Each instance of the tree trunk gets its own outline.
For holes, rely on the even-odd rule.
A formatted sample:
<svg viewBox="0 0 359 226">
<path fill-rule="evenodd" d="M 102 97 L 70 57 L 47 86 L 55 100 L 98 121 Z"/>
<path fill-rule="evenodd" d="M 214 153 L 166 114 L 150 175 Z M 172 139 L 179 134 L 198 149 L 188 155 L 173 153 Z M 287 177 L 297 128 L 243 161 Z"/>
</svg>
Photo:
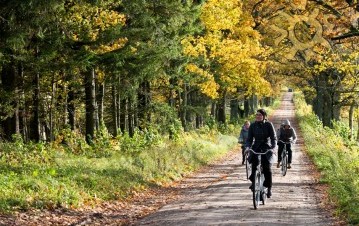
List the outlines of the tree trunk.
<svg viewBox="0 0 359 226">
<path fill-rule="evenodd" d="M 331 80 L 332 77 L 338 77 L 338 73 L 329 71 L 323 71 L 320 75 L 316 77 L 315 84 L 316 92 L 316 96 L 313 101 L 313 109 L 315 113 L 322 122 L 324 126 L 332 127 L 332 120 L 339 120 L 340 116 L 340 105 L 338 104 L 340 99 L 340 95 L 335 89 L 341 84 L 334 84 Z"/>
<path fill-rule="evenodd" d="M 196 129 L 198 129 L 202 127 L 203 125 L 203 116 L 201 115 L 196 114 Z"/>
<path fill-rule="evenodd" d="M 270 97 L 264 97 L 263 101 L 264 105 L 264 106 L 268 107 L 271 106 L 272 100 L 272 98 Z"/>
<path fill-rule="evenodd" d="M 68 86 L 66 85 L 61 86 L 62 88 L 62 95 L 65 95 L 62 97 L 63 103 L 63 108 L 61 109 L 63 117 L 62 115 L 62 126 L 61 124 L 60 128 L 65 128 L 68 122 L 68 112 L 67 114 L 68 106 Z"/>
<path fill-rule="evenodd" d="M 147 81 L 145 81 L 140 84 L 137 95 L 138 103 L 137 109 L 138 115 L 138 125 L 140 130 L 144 129 L 146 126 L 147 122 L 150 122 L 151 120 L 149 109 L 150 101 L 151 103 L 150 90 L 150 83 Z"/>
<path fill-rule="evenodd" d="M 353 139 L 353 128 L 354 114 L 354 110 L 356 106 L 354 101 L 350 106 L 349 113 L 349 121 L 350 135 L 350 139 Z"/>
<path fill-rule="evenodd" d="M 324 101 L 324 97 L 323 96 L 325 92 L 325 84 L 324 82 L 319 80 L 319 81 L 316 82 L 316 96 L 313 100 L 313 110 L 320 120 L 324 119 L 323 118 Z"/>
<path fill-rule="evenodd" d="M 331 111 L 332 119 L 339 122 L 340 118 L 341 105 L 337 103 L 341 102 L 340 101 L 340 96 L 339 92 L 337 92 L 333 90 L 331 94 L 332 94 L 331 98 L 332 102 L 331 101 L 332 105 L 332 113 Z"/>
<path fill-rule="evenodd" d="M 187 123 L 186 119 L 187 111 L 187 107 L 188 101 L 187 97 L 188 93 L 187 91 L 187 87 L 186 83 L 183 87 L 183 91 L 181 97 L 182 95 L 182 101 L 180 101 L 180 118 L 182 125 L 182 126 L 184 129 L 184 131 L 188 131 Z"/>
<path fill-rule="evenodd" d="M 244 117 L 248 117 L 250 113 L 250 108 L 248 99 L 245 99 L 244 102 Z"/>
<path fill-rule="evenodd" d="M 116 86 L 114 82 L 112 82 L 111 89 L 112 101 L 112 105 L 111 109 L 112 115 L 113 133 L 113 136 L 117 137 L 116 136 L 118 135 L 119 123 L 117 115 L 118 115 L 118 104 L 119 102 L 117 98 L 118 98 Z"/>
<path fill-rule="evenodd" d="M 31 124 L 31 128 L 30 139 L 36 141 L 34 142 L 39 142 L 40 140 L 41 135 L 40 124 L 40 94 L 39 73 L 35 73 L 33 84 L 34 84 L 33 106 L 33 118 Z"/>
<path fill-rule="evenodd" d="M 132 137 L 134 136 L 135 122 L 135 117 L 134 100 L 133 102 L 134 98 L 135 97 L 131 96 L 128 99 L 128 130 L 130 137 Z"/>
<path fill-rule="evenodd" d="M 68 100 L 67 107 L 68 119 L 70 127 L 72 131 L 75 130 L 75 112 L 76 110 L 74 100 L 75 102 L 75 94 L 74 87 L 70 85 L 68 93 L 67 102 Z"/>
<path fill-rule="evenodd" d="M 84 77 L 85 81 L 84 80 L 85 88 L 85 98 L 86 118 L 85 122 L 86 126 L 86 140 L 88 144 L 91 144 L 92 140 L 94 137 L 95 130 L 96 126 L 97 112 L 96 100 L 95 81 L 95 74 L 94 69 L 90 69 L 90 70 L 86 72 Z"/>
<path fill-rule="evenodd" d="M 122 117 L 121 113 L 122 109 L 122 102 L 121 90 L 122 86 L 121 79 L 121 75 L 118 74 L 115 80 L 116 80 L 115 85 L 116 83 L 117 97 L 117 110 L 116 108 L 117 114 L 117 119 L 118 125 L 117 130 L 120 129 L 124 132 L 124 130 L 122 130 L 121 126 L 120 126 L 122 118 L 120 117 Z M 126 118 L 124 116 L 124 122 L 126 122 Z M 123 101 L 126 102 L 126 98 L 122 98 L 124 99 Z M 125 105 L 125 112 L 126 110 L 126 103 Z"/>
<path fill-rule="evenodd" d="M 26 102 L 25 98 L 24 83 L 24 76 L 22 63 L 19 63 L 18 67 L 19 83 L 19 91 L 20 89 L 19 96 L 20 103 L 19 110 L 19 123 L 20 131 L 22 134 L 23 138 L 25 142 L 28 142 L 29 136 L 28 126 L 27 113 Z"/>
<path fill-rule="evenodd" d="M 248 99 L 249 103 L 249 113 L 250 115 L 255 113 L 258 108 L 258 99 L 256 95 L 253 95 Z"/>
<path fill-rule="evenodd" d="M 233 123 L 238 123 L 239 117 L 239 103 L 237 99 L 231 99 L 230 102 L 230 122 Z"/>
<path fill-rule="evenodd" d="M 224 92 L 222 97 L 219 101 L 218 108 L 218 117 L 217 121 L 220 123 L 221 123 L 225 124 L 226 122 L 226 93 Z"/>
<path fill-rule="evenodd" d="M 331 118 L 332 120 L 331 114 L 332 110 L 331 101 L 331 96 L 327 93 L 329 92 L 325 92 L 323 96 L 323 100 L 324 102 L 323 107 L 323 111 L 322 118 L 323 126 L 331 127 Z"/>
<path fill-rule="evenodd" d="M 194 124 L 194 119 L 195 121 L 194 115 L 193 108 L 189 108 L 194 105 L 193 100 L 193 94 L 195 93 L 191 92 L 191 93 L 187 91 L 187 102 L 186 106 L 187 106 L 186 110 L 186 114 L 185 116 L 186 120 L 186 124 L 187 130 L 191 130 L 193 129 L 195 125 Z"/>
<path fill-rule="evenodd" d="M 170 87 L 169 96 L 168 100 L 169 98 L 169 106 L 173 108 L 175 107 L 176 101 L 175 97 L 176 93 L 176 90 L 172 87 L 176 87 L 177 85 L 175 79 L 171 78 L 169 82 L 170 82 Z"/>
<path fill-rule="evenodd" d="M 11 111 L 1 112 L 5 117 L 1 124 L 2 124 L 4 135 L 5 140 L 11 140 L 13 134 L 19 134 L 19 123 L 18 118 L 19 112 L 18 107 L 19 105 L 17 95 L 18 90 L 17 87 L 17 80 L 16 69 L 13 64 L 8 64 L 10 65 L 5 65 L 2 69 L 1 74 L 1 78 L 2 86 L 5 92 L 8 97 L 4 97 L 7 99 L 3 99 L 3 102 L 9 102 L 10 107 Z"/>
<path fill-rule="evenodd" d="M 101 128 L 105 125 L 103 125 L 104 119 L 103 117 L 104 113 L 104 100 L 105 88 L 105 84 L 104 86 L 105 81 L 104 81 L 98 85 L 97 106 L 98 104 L 98 119 L 99 127 L 97 128 Z"/>
<path fill-rule="evenodd" d="M 52 90 L 50 106 L 49 111 L 49 133 L 47 137 L 49 138 L 49 141 L 53 141 L 54 139 L 53 135 L 54 125 L 53 115 L 54 115 L 53 109 L 55 100 L 56 88 L 56 86 L 54 81 L 54 77 L 53 75 L 52 82 Z"/>
<path fill-rule="evenodd" d="M 120 128 L 122 133 L 125 133 L 128 129 L 128 100 L 129 99 L 125 98 L 121 101 L 120 122 Z"/>
<path fill-rule="evenodd" d="M 211 105 L 211 115 L 213 118 L 217 118 L 216 112 L 217 112 L 216 108 L 217 108 L 216 102 L 212 102 Z"/>
</svg>

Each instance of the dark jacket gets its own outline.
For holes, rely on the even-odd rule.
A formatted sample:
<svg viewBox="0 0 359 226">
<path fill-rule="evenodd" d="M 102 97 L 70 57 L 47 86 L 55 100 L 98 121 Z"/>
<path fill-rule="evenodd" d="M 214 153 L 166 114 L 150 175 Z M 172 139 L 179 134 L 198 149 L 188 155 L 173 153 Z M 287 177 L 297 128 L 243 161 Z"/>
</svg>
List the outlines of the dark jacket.
<svg viewBox="0 0 359 226">
<path fill-rule="evenodd" d="M 295 142 L 296 140 L 297 139 L 295 130 L 291 127 L 288 129 L 284 129 L 282 126 L 278 131 L 278 140 L 280 140 L 286 142 L 291 142 L 289 141 Z"/>
<path fill-rule="evenodd" d="M 274 149 L 276 146 L 276 135 L 275 130 L 272 123 L 266 120 L 260 122 L 256 121 L 250 125 L 248 133 L 248 139 L 247 137 L 246 147 L 251 147 L 254 151 L 259 152 L 264 152 L 268 150 L 269 149 Z M 272 152 L 269 152 L 271 153 L 266 155 L 267 159 L 271 162 L 273 161 Z"/>
</svg>

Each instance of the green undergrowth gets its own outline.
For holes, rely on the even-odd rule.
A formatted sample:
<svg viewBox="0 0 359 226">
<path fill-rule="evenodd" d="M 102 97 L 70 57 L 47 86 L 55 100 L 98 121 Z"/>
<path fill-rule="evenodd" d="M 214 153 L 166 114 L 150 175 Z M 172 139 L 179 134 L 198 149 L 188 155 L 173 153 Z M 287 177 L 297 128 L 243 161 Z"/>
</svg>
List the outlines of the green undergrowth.
<svg viewBox="0 0 359 226">
<path fill-rule="evenodd" d="M 348 225 L 359 225 L 359 220 L 359 152 L 358 145 L 348 139 L 349 132 L 343 124 L 339 122 L 334 122 L 334 129 L 324 127 L 319 119 L 312 113 L 311 106 L 307 105 L 304 100 L 302 94 L 296 93 L 295 98 L 296 112 L 303 135 L 308 153 L 319 170 L 321 174 L 321 182 L 329 185 L 330 189 L 329 193 L 331 201 L 337 205 L 337 214 L 343 219 L 347 219 Z"/>
<path fill-rule="evenodd" d="M 159 186 L 178 179 L 202 166 L 207 164 L 224 155 L 236 145 L 238 139 L 231 135 L 226 135 L 204 126 L 203 130 L 187 133 L 178 133 L 175 140 L 170 140 L 153 131 L 138 132 L 131 138 L 126 134 L 113 138 L 104 132 L 98 138 L 94 144 L 89 147 L 78 134 L 68 131 L 63 132 L 56 141 L 50 144 L 25 144 L 19 139 L 13 143 L 0 143 L 0 212 L 8 212 L 24 210 L 31 208 L 55 208 L 59 207 L 72 208 L 84 205 L 93 205 L 100 201 L 125 199 L 135 191 L 142 190 L 152 186 Z M 228 129 L 237 130 L 234 127 Z"/>
</svg>

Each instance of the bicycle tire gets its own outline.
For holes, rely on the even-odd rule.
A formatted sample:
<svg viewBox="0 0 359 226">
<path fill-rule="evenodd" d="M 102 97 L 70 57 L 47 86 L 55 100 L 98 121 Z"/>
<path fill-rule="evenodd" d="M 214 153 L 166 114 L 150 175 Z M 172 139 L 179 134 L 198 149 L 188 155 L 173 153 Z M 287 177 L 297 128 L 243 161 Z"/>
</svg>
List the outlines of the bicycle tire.
<svg viewBox="0 0 359 226">
<path fill-rule="evenodd" d="M 249 178 L 249 176 L 250 172 L 249 174 L 250 169 L 250 165 L 248 161 L 248 157 L 247 159 L 248 154 L 247 154 L 245 159 L 246 171 L 246 175 L 247 181 Z"/>
<path fill-rule="evenodd" d="M 254 209 L 257 209 L 260 201 L 261 195 L 260 184 L 261 186 L 261 173 L 256 170 L 255 169 L 254 175 L 255 175 L 254 179 L 253 194 L 253 203 Z"/>
<path fill-rule="evenodd" d="M 267 197 L 267 189 L 263 189 L 262 193 L 261 191 L 262 204 L 265 205 Z"/>
<path fill-rule="evenodd" d="M 287 172 L 288 157 L 287 153 L 286 148 L 284 148 L 282 154 L 282 163 L 281 170 L 282 176 L 285 176 Z"/>
</svg>

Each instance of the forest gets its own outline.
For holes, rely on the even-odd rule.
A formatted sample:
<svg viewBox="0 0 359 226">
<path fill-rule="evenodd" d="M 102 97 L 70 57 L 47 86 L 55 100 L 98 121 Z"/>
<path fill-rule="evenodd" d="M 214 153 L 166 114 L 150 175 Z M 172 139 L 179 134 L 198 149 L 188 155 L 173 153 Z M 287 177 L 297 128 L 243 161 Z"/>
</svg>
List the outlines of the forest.
<svg viewBox="0 0 359 226">
<path fill-rule="evenodd" d="M 215 140 L 214 134 L 236 134 L 240 123 L 252 116 L 258 107 L 272 108 L 283 87 L 289 87 L 301 92 L 323 127 L 340 130 L 348 142 L 359 141 L 359 79 L 359 2 L 355 0 L 225 0 L 0 0 L 0 155 L 4 168 L 1 173 L 13 183 L 2 189 L 7 194 L 1 199 L 0 208 L 4 211 L 19 208 L 77 205 L 93 199 L 95 193 L 100 193 L 112 186 L 124 187 L 123 193 L 103 194 L 100 198 L 106 200 L 127 196 L 129 189 L 137 188 L 164 176 L 176 178 L 187 170 L 196 168 L 199 163 L 189 166 L 190 156 L 197 156 L 195 152 L 177 155 L 171 161 L 166 149 L 195 145 L 198 134 L 206 134 L 207 138 Z M 83 160 L 89 166 L 98 164 L 93 159 L 104 162 L 101 169 L 103 174 L 119 181 L 127 181 L 125 186 L 119 182 L 100 188 L 95 187 L 104 178 L 90 179 L 93 173 L 81 168 Z M 21 183 L 25 191 L 18 201 L 10 202 L 10 197 L 17 196 L 12 192 L 14 185 L 30 175 L 32 179 Z M 125 167 L 128 163 L 139 172 L 120 176 L 109 169 Z M 75 190 L 49 187 L 53 186 L 84 187 L 90 192 L 83 196 Z M 150 173 L 141 179 L 136 178 L 137 174 L 160 167 L 163 172 Z M 185 159 L 183 169 L 172 171 L 178 159 Z M 180 144 L 192 133 L 193 144 Z M 197 158 L 202 162 L 207 162 L 207 156 Z M 73 179 L 78 185 L 66 183 Z M 74 176 L 77 170 L 82 175 Z M 214 150 L 210 155 L 217 156 Z"/>
</svg>

